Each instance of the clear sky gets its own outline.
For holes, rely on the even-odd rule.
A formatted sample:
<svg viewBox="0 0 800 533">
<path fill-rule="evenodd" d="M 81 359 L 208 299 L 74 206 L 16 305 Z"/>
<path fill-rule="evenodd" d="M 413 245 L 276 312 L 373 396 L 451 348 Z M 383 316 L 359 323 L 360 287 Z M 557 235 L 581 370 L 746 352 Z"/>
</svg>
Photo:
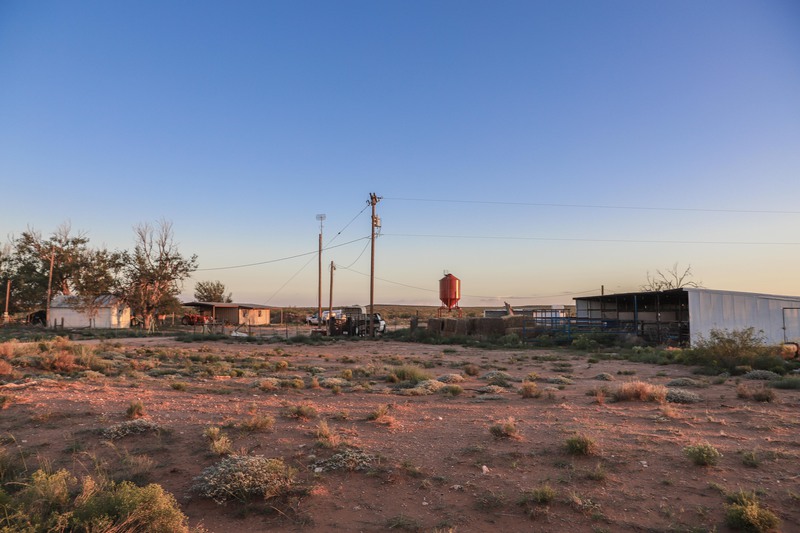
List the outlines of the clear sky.
<svg viewBox="0 0 800 533">
<path fill-rule="evenodd" d="M 325 213 L 325 250 L 323 304 L 327 307 L 329 262 L 336 262 L 334 305 L 369 302 L 369 192 L 384 198 L 376 207 L 383 224 L 376 245 L 376 303 L 438 304 L 438 281 L 446 270 L 462 279 L 463 305 L 571 303 L 573 295 L 636 290 L 655 269 L 692 266 L 694 280 L 709 288 L 800 295 L 800 3 L 794 0 L 398 1 L 25 1 L 0 0 L 0 231 L 5 239 L 32 227 L 48 235 L 65 221 L 88 234 L 94 246 L 132 249 L 134 224 L 168 219 L 184 255 L 198 255 L 200 269 L 183 289 L 190 300 L 196 280 L 222 280 L 237 301 L 278 305 L 316 305 L 318 213 Z"/>
</svg>

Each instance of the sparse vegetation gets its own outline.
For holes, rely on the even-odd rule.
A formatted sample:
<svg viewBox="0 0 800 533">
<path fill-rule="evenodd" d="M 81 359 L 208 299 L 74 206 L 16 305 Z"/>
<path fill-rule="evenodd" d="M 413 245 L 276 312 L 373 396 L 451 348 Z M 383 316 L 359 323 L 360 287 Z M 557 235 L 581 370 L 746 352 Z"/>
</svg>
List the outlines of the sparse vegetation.
<svg viewBox="0 0 800 533">
<path fill-rule="evenodd" d="M 570 437 L 566 441 L 566 448 L 568 453 L 572 455 L 591 455 L 597 453 L 597 446 L 594 440 L 587 436 L 582 434 L 580 434 Z"/>
<path fill-rule="evenodd" d="M 741 491 L 728 497 L 732 502 L 726 507 L 726 522 L 728 526 L 736 530 L 757 533 L 765 533 L 776 530 L 780 526 L 780 521 L 776 515 L 771 511 L 761 506 L 755 494 Z"/>
<path fill-rule="evenodd" d="M 701 443 L 684 447 L 683 452 L 694 464 L 701 466 L 712 466 L 717 464 L 722 455 L 716 448 L 707 442 Z"/>
<path fill-rule="evenodd" d="M 519 438 L 519 429 L 516 420 L 512 417 L 508 417 L 497 422 L 489 427 L 490 434 L 497 439 L 514 439 Z"/>
<path fill-rule="evenodd" d="M 280 459 L 267 458 L 263 456 L 235 455 L 230 455 L 214 465 L 205 469 L 196 479 L 192 490 L 205 497 L 210 498 L 220 504 L 228 500 L 235 499 L 244 502 L 253 497 L 268 499 L 284 495 L 291 489 L 295 481 L 296 470 L 288 466 Z"/>
</svg>

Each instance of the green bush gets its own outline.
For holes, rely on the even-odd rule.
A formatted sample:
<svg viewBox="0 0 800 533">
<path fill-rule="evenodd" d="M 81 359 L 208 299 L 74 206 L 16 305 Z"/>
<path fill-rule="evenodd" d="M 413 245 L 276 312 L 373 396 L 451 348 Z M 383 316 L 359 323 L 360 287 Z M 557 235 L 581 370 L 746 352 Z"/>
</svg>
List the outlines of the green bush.
<svg viewBox="0 0 800 533">
<path fill-rule="evenodd" d="M 33 473 L 17 493 L 7 494 L 0 490 L 0 501 L 4 510 L 0 515 L 0 531 L 21 532 L 69 531 L 79 533 L 125 531 L 145 531 L 157 533 L 188 533 L 188 519 L 181 511 L 174 497 L 155 484 L 139 487 L 128 481 L 117 484 L 113 482 L 99 483 L 89 476 L 85 477 L 79 490 L 77 480 L 67 471 L 63 469 L 51 474 L 39 469 Z"/>
<path fill-rule="evenodd" d="M 776 530 L 780 526 L 780 521 L 776 515 L 767 509 L 762 507 L 754 494 L 741 491 L 730 497 L 732 503 L 726 507 L 726 524 L 733 529 L 749 532 L 758 533 L 765 533 Z"/>
<path fill-rule="evenodd" d="M 683 449 L 683 453 L 697 465 L 702 466 L 712 466 L 717 464 L 722 455 L 715 447 L 708 443 L 699 443 L 699 444 L 687 446 Z"/>
<path fill-rule="evenodd" d="M 755 328 L 751 327 L 739 330 L 714 329 L 709 333 L 709 337 L 700 339 L 691 350 L 687 350 L 683 358 L 687 364 L 705 366 L 721 371 L 726 371 L 736 374 L 742 374 L 754 369 L 766 370 L 784 367 L 784 363 L 776 349 L 765 344 L 765 338 L 762 331 L 756 332 Z"/>
</svg>

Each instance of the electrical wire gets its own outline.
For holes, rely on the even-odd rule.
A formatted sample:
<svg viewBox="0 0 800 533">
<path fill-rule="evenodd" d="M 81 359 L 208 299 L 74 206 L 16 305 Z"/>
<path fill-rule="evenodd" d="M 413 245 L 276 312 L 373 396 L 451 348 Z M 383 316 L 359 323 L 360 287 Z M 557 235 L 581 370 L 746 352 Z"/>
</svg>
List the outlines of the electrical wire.
<svg viewBox="0 0 800 533">
<path fill-rule="evenodd" d="M 274 263 L 298 258 L 310 255 L 318 254 L 318 250 L 307 252 L 290 256 L 269 260 L 246 264 L 221 267 L 207 268 L 199 268 L 195 271 L 205 271 L 224 270 L 242 268 Z M 370 237 L 366 236 L 333 246 L 323 247 L 323 251 L 329 250 L 345 246 L 359 241 L 365 239 L 370 239 Z"/>
<path fill-rule="evenodd" d="M 462 235 L 413 234 L 389 233 L 384 233 L 383 236 L 392 237 L 433 238 L 462 239 L 495 240 L 547 241 L 572 242 L 595 242 L 618 243 L 641 244 L 696 244 L 709 245 L 713 244 L 720 245 L 764 245 L 787 246 L 795 246 L 800 245 L 800 242 L 766 242 L 744 241 L 705 241 L 671 240 L 627 239 L 591 238 L 574 238 L 540 237 L 496 236 Z"/>
<path fill-rule="evenodd" d="M 563 292 L 545 295 L 525 296 L 492 296 L 478 295 L 462 294 L 463 297 L 486 299 L 514 299 L 518 300 L 523 299 L 536 299 L 557 297 L 564 296 L 571 296 L 599 292 L 597 288 L 588 290 L 568 292 Z M 438 290 L 420 287 L 390 280 L 384 278 L 376 277 L 374 279 L 387 283 L 417 290 L 427 292 L 437 293 Z M 358 271 L 348 267 L 338 267 L 337 267 L 369 278 L 369 274 Z"/>
<path fill-rule="evenodd" d="M 571 204 L 549 203 L 516 202 L 502 201 L 470 200 L 417 198 L 385 197 L 384 200 L 390 200 L 412 202 L 445 203 L 499 205 L 534 207 L 548 207 L 594 209 L 625 210 L 660 211 L 695 212 L 750 214 L 800 214 L 800 211 L 776 210 L 750 210 L 736 209 L 672 207 L 608 205 L 596 204 Z"/>
</svg>

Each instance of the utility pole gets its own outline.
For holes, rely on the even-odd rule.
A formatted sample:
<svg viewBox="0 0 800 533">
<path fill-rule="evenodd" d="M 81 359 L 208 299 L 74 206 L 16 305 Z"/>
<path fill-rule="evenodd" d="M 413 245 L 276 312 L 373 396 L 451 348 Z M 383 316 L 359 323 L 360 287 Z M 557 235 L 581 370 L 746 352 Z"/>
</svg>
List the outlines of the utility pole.
<svg viewBox="0 0 800 533">
<path fill-rule="evenodd" d="M 371 253 L 370 276 L 370 298 L 368 324 L 368 333 L 372 338 L 374 335 L 374 278 L 375 254 L 375 234 L 376 228 L 381 228 L 381 223 L 380 219 L 376 214 L 376 205 L 382 198 L 377 196 L 375 193 L 370 193 L 370 199 L 367 203 L 372 206 L 371 227 Z"/>
<path fill-rule="evenodd" d="M 5 310 L 3 315 L 4 321 L 4 323 L 8 323 L 10 319 L 8 311 L 9 307 L 10 291 L 11 283 L 11 279 L 10 279 L 8 280 L 7 281 L 7 286 L 5 304 Z"/>
<path fill-rule="evenodd" d="M 334 271 L 336 270 L 335 266 L 334 261 L 331 261 L 330 266 L 330 283 L 329 306 L 329 319 L 332 318 L 333 313 L 332 306 L 333 291 Z"/>
<path fill-rule="evenodd" d="M 46 327 L 49 327 L 50 312 L 51 294 L 52 281 L 54 265 L 54 248 L 51 252 L 48 285 L 47 293 L 46 310 Z"/>
<path fill-rule="evenodd" d="M 320 223 L 318 262 L 318 301 L 317 326 L 321 328 L 322 322 L 322 302 L 321 298 L 322 292 L 322 256 L 323 234 L 323 223 L 326 218 L 326 214 L 317 214 L 316 218 Z"/>
</svg>

